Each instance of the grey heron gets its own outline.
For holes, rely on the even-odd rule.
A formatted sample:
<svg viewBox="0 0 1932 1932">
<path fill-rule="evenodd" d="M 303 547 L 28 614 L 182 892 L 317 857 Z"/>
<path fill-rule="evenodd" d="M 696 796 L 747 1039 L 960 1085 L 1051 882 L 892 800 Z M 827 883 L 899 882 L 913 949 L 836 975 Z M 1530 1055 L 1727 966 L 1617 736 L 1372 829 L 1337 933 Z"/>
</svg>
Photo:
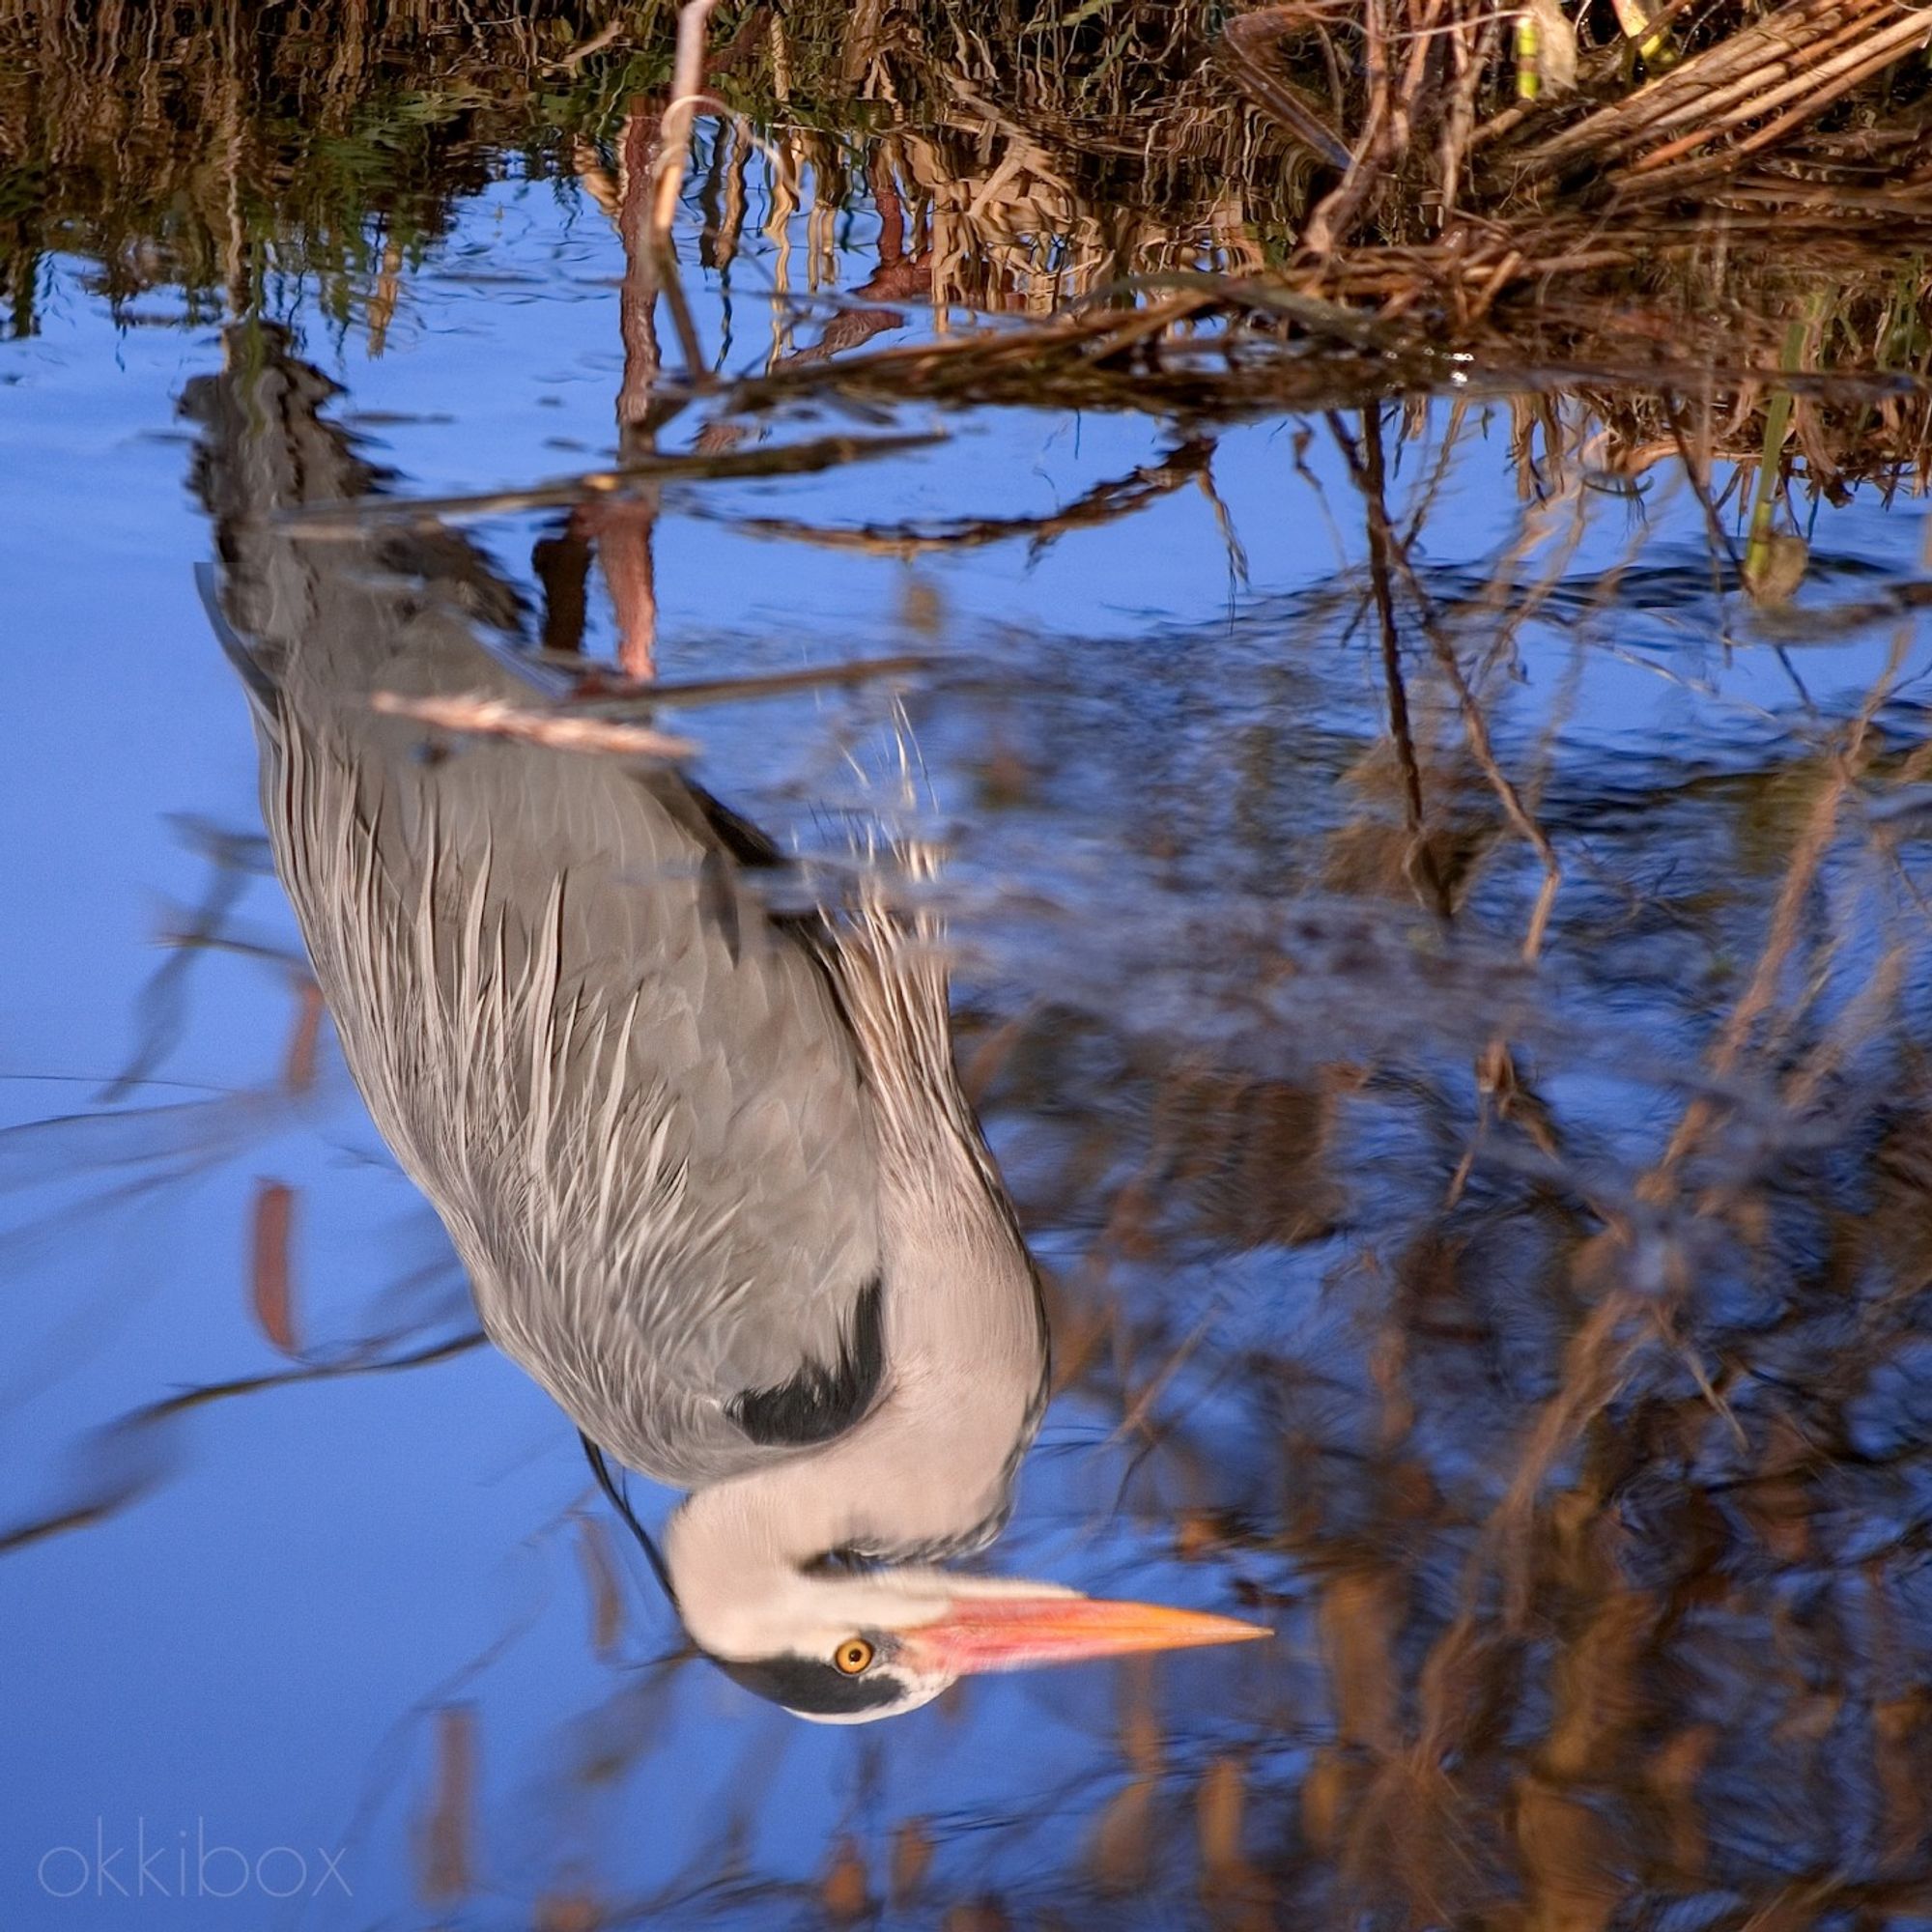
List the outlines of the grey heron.
<svg viewBox="0 0 1932 1932">
<path fill-rule="evenodd" d="M 672 767 L 496 739 L 432 744 L 422 724 L 374 708 L 374 692 L 528 699 L 526 676 L 483 636 L 515 617 L 516 597 L 477 551 L 443 526 L 375 518 L 313 542 L 277 513 L 368 495 L 376 474 L 320 412 L 328 383 L 261 327 L 230 334 L 227 373 L 196 384 L 185 406 L 204 424 L 199 484 L 215 525 L 219 568 L 210 611 L 247 690 L 260 748 L 261 802 L 275 858 L 349 1066 L 381 1133 L 449 1230 L 490 1338 L 551 1394 L 596 1450 L 685 1494 L 663 1534 L 664 1575 L 688 1635 L 740 1684 L 806 1718 L 857 1722 L 917 1708 L 965 1673 L 1266 1634 L 1240 1621 L 945 1569 L 997 1535 L 1046 1401 L 1048 1338 L 1037 1275 L 952 1059 L 946 973 L 931 923 L 878 904 L 785 913 L 762 884 L 785 863 L 765 837 Z"/>
</svg>

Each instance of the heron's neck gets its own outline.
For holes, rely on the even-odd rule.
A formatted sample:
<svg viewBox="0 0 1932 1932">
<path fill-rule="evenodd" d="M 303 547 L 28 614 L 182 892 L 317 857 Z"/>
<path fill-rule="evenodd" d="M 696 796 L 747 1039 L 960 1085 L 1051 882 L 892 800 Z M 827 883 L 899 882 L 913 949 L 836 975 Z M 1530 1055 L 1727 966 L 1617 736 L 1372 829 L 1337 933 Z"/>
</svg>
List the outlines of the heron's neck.
<svg viewBox="0 0 1932 1932">
<path fill-rule="evenodd" d="M 892 1189 L 882 1202 L 883 1321 L 887 1367 L 884 1392 L 865 1420 L 828 1445 L 698 1491 L 676 1512 L 667 1532 L 667 1556 L 686 1623 L 711 1648 L 744 1603 L 801 1577 L 814 1560 L 838 1551 L 920 1560 L 980 1541 L 1004 1519 L 1018 1460 L 1037 1425 L 1045 1365 L 1045 1336 L 1034 1271 L 994 1182 L 928 1167 L 916 1189 Z M 972 1163 L 974 1151 L 959 1145 L 942 1154 L 943 1162 Z"/>
</svg>

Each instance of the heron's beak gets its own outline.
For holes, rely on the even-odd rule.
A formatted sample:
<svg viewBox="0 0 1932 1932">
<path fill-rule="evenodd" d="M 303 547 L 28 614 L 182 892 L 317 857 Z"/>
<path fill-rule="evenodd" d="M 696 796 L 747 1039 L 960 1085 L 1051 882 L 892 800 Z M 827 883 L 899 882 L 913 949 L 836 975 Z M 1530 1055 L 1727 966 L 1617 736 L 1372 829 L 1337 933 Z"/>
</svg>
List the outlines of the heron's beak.
<svg viewBox="0 0 1932 1932">
<path fill-rule="evenodd" d="M 1272 1636 L 1270 1629 L 1217 1615 L 1130 1602 L 1097 1600 L 1057 1593 L 958 1597 L 938 1620 L 897 1634 L 904 1657 L 918 1669 L 955 1676 L 1185 1647 L 1249 1640 Z"/>
</svg>

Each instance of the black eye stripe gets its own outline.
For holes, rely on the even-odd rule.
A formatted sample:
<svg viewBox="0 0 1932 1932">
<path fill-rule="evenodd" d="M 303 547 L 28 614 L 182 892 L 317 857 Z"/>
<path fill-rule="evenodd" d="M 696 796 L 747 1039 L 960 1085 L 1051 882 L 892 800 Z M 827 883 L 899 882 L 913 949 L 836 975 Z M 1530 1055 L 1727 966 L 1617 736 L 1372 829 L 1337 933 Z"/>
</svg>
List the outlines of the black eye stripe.
<svg viewBox="0 0 1932 1932">
<path fill-rule="evenodd" d="M 712 1659 L 726 1675 L 755 1694 L 796 1712 L 816 1715 L 841 1715 L 895 1704 L 906 1695 L 910 1686 L 888 1671 L 870 1670 L 853 1676 L 841 1672 L 832 1663 L 787 1655 L 773 1659 L 745 1662 Z"/>
</svg>

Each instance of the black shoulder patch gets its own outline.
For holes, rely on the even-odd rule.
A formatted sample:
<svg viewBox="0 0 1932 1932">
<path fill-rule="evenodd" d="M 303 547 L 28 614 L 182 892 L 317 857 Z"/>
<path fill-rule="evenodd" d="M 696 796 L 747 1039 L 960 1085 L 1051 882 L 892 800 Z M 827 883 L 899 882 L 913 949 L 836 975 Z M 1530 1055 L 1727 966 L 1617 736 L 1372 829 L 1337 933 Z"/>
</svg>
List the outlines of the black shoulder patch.
<svg viewBox="0 0 1932 1932">
<path fill-rule="evenodd" d="M 843 1715 L 892 1704 L 906 1694 L 907 1684 L 888 1671 L 873 1671 L 858 1677 L 843 1675 L 831 1662 L 811 1660 L 793 1654 L 784 1654 L 772 1659 L 741 1662 L 710 1658 L 727 1676 L 752 1692 L 793 1712 L 819 1715 Z"/>
<path fill-rule="evenodd" d="M 780 867 L 786 863 L 783 855 L 766 833 L 694 781 L 685 779 L 684 784 L 702 820 L 724 852 L 744 867 L 757 869 Z"/>
<path fill-rule="evenodd" d="M 875 1277 L 860 1293 L 837 1362 L 830 1366 L 809 1359 L 789 1380 L 769 1388 L 743 1391 L 726 1405 L 729 1416 L 753 1442 L 770 1447 L 806 1446 L 829 1441 L 856 1424 L 871 1406 L 883 1376 L 882 1281 Z"/>
</svg>

